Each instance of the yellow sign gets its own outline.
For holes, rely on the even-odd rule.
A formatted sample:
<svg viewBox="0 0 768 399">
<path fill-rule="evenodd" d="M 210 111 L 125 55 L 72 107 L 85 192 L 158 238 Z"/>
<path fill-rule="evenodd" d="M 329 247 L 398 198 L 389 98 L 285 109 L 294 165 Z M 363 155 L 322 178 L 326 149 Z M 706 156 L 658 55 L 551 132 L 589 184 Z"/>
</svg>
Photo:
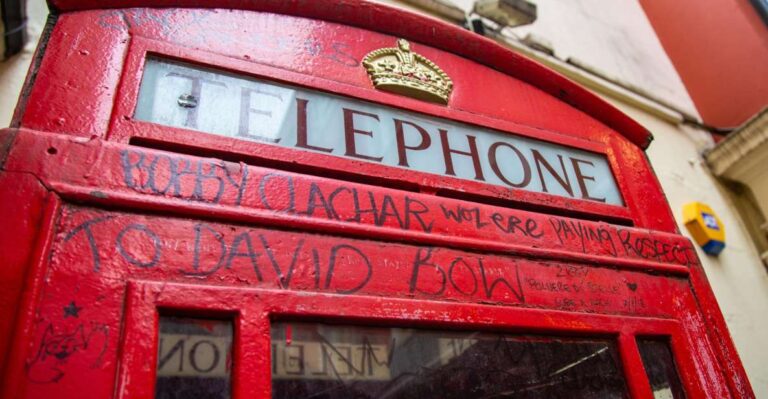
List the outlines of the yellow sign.
<svg viewBox="0 0 768 399">
<path fill-rule="evenodd" d="M 378 89 L 412 97 L 423 100 L 447 105 L 453 86 L 451 79 L 435 64 L 421 55 L 411 51 L 409 42 L 400 38 L 397 42 L 398 48 L 384 48 L 372 51 L 364 57 L 363 62 L 374 85 Z"/>
<path fill-rule="evenodd" d="M 683 209 L 684 223 L 696 243 L 709 255 L 717 255 L 725 248 L 725 232 L 723 223 L 709 206 L 703 203 L 697 202 L 685 204 Z"/>
</svg>

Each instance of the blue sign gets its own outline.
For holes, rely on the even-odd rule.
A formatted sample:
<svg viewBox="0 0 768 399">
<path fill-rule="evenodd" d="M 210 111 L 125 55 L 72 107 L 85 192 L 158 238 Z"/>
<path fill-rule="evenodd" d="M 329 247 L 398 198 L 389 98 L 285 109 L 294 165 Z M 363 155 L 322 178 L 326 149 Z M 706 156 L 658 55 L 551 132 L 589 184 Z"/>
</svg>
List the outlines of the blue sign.
<svg viewBox="0 0 768 399">
<path fill-rule="evenodd" d="M 704 222 L 706 226 L 707 227 L 714 230 L 720 230 L 720 227 L 716 219 L 712 214 L 707 214 L 709 213 L 702 212 L 701 214 Z"/>
</svg>

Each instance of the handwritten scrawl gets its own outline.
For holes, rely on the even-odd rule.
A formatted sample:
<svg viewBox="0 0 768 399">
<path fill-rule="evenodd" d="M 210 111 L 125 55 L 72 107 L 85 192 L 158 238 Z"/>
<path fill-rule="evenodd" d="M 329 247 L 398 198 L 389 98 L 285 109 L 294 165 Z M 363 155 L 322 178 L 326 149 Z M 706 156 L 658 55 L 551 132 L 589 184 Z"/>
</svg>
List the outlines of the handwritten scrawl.
<svg viewBox="0 0 768 399">
<path fill-rule="evenodd" d="M 99 367 L 108 345 L 109 327 L 99 323 L 91 323 L 87 327 L 84 322 L 72 327 L 62 327 L 49 323 L 45 329 L 34 356 L 26 365 L 27 376 L 30 380 L 37 383 L 56 383 L 64 377 L 67 364 L 76 357 L 89 362 L 92 367 Z M 75 305 L 73 300 L 69 305 Z"/>
</svg>

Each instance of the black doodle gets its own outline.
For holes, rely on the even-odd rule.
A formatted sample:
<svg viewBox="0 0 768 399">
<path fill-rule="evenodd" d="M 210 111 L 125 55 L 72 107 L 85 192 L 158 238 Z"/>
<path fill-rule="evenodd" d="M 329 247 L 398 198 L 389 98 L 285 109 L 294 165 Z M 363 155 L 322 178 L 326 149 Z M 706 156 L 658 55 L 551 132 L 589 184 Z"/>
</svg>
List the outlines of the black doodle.
<svg viewBox="0 0 768 399">
<path fill-rule="evenodd" d="M 54 383 L 60 381 L 65 375 L 65 366 L 71 358 L 82 356 L 91 361 L 91 367 L 98 367 L 101 363 L 108 347 L 109 327 L 103 324 L 91 322 L 87 324 L 82 322 L 74 326 L 59 326 L 49 323 L 46 327 L 37 349 L 35 356 L 27 362 L 26 367 L 27 376 L 33 383 Z"/>
<path fill-rule="evenodd" d="M 78 318 L 80 310 L 82 310 L 82 307 L 76 306 L 75 301 L 71 301 L 68 305 L 63 308 L 64 312 L 64 318 L 70 317 Z"/>
</svg>

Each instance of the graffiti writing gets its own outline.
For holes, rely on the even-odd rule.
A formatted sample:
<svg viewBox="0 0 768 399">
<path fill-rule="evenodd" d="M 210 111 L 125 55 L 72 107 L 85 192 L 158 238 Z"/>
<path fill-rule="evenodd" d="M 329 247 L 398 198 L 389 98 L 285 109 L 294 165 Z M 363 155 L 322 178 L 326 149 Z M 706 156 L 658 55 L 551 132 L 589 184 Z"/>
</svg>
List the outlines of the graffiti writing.
<svg viewBox="0 0 768 399">
<path fill-rule="evenodd" d="M 300 216 L 315 217 L 346 222 L 373 224 L 377 226 L 391 226 L 406 230 L 416 229 L 428 232 L 432 230 L 433 223 L 426 215 L 430 209 L 421 201 L 406 195 L 396 200 L 390 195 L 343 186 L 330 190 L 314 182 L 299 186 L 292 175 L 275 172 L 251 177 L 248 168 L 243 167 L 239 173 L 232 170 L 232 166 L 216 160 L 204 160 L 193 163 L 186 158 L 162 154 L 158 155 L 148 155 L 141 151 L 125 150 L 120 152 L 125 186 L 136 191 L 179 198 L 191 201 L 220 204 L 225 196 L 236 206 L 245 205 L 253 206 L 276 212 Z"/>
<path fill-rule="evenodd" d="M 525 302 L 519 271 L 516 263 L 507 264 L 495 267 L 485 264 L 482 257 L 473 258 L 467 257 L 456 257 L 451 259 L 448 268 L 431 260 L 434 249 L 419 249 L 413 262 L 412 275 L 409 286 L 409 293 L 418 292 L 434 296 L 440 296 L 449 288 L 462 295 L 473 297 L 481 287 L 481 296 L 487 299 L 493 298 L 497 290 L 507 289 L 505 294 L 509 294 L 520 303 Z M 425 275 L 440 281 L 437 285 L 433 284 L 433 291 L 419 288 L 419 283 Z M 427 268 L 426 273 L 421 269 Z"/>
<path fill-rule="evenodd" d="M 78 269 L 87 275 L 103 275 L 112 278 L 144 278 L 152 280 L 182 281 L 186 279 L 255 287 L 324 292 L 343 295 L 384 295 L 530 306 L 557 306 L 562 309 L 585 310 L 608 310 L 633 313 L 638 307 L 621 305 L 620 299 L 632 295 L 648 301 L 646 287 L 653 286 L 658 278 L 640 273 L 557 262 L 545 262 L 505 255 L 480 254 L 442 247 L 364 240 L 330 235 L 222 224 L 187 219 L 89 210 L 71 206 L 61 235 L 59 253 L 66 253 L 79 259 L 75 264 L 67 263 L 68 270 Z M 73 301 L 63 308 L 66 319 L 78 320 L 80 307 Z M 661 292 L 666 301 L 671 292 L 666 288 Z"/>
<path fill-rule="evenodd" d="M 513 236 L 517 245 L 541 246 L 617 258 L 629 258 L 689 265 L 697 261 L 695 253 L 687 241 L 653 237 L 650 233 L 598 223 L 554 216 L 544 216 L 522 211 L 506 210 L 458 201 L 430 198 L 426 196 L 322 179 L 314 179 L 295 174 L 228 163 L 213 159 L 204 159 L 133 149 L 120 150 L 123 186 L 135 192 L 177 198 L 181 200 L 259 209 L 274 214 L 388 228 L 446 236 L 455 236 L 459 231 L 464 236 L 482 238 L 496 241 Z M 93 226 L 102 220 L 94 220 L 69 235 L 82 233 L 89 237 Z M 99 268 L 100 258 L 94 267 Z"/>
<path fill-rule="evenodd" d="M 620 242 L 626 256 L 637 257 L 665 262 L 673 262 L 683 264 L 690 264 L 694 262 L 696 257 L 695 253 L 691 247 L 672 244 L 667 241 L 646 236 L 637 235 L 628 230 L 618 229 L 617 232 Z"/>
<path fill-rule="evenodd" d="M 403 292 L 429 297 L 442 296 L 475 298 L 520 303 L 525 301 L 518 265 L 512 259 L 468 255 L 437 248 L 371 245 L 357 240 L 257 229 L 228 227 L 198 222 L 180 222 L 169 232 L 166 221 L 149 218 L 131 218 L 96 215 L 77 224 L 64 235 L 64 242 L 70 242 L 76 238 L 87 244 L 91 253 L 89 269 L 98 274 L 103 270 L 103 254 L 109 252 L 113 266 L 116 260 L 134 269 L 191 277 L 205 277 L 229 273 L 248 274 L 255 282 L 272 284 L 281 289 L 312 289 L 347 295 L 372 289 L 383 289 L 393 285 L 390 270 L 402 271 L 399 284 Z"/>
<path fill-rule="evenodd" d="M 504 215 L 498 212 L 494 212 L 490 216 L 486 217 L 479 207 L 469 207 L 459 204 L 455 208 L 451 208 L 443 204 L 439 204 L 445 219 L 460 224 L 467 222 L 477 229 L 481 229 L 487 226 L 492 225 L 500 231 L 506 234 L 515 234 L 537 239 L 541 238 L 544 234 L 536 220 L 532 218 L 522 218 L 516 215 Z"/>
<path fill-rule="evenodd" d="M 101 363 L 107 349 L 109 334 L 109 327 L 103 324 L 90 322 L 92 323 L 80 323 L 74 326 L 61 326 L 50 323 L 45 327 L 42 337 L 33 358 L 27 362 L 26 369 L 28 377 L 31 381 L 39 383 L 50 383 L 57 382 L 66 375 L 63 369 L 65 364 L 73 357 L 81 357 L 90 363 L 91 367 L 98 367 Z"/>
<path fill-rule="evenodd" d="M 580 243 L 582 252 L 587 253 L 587 243 L 593 242 L 601 246 L 608 251 L 610 255 L 616 257 L 618 253 L 611 231 L 607 227 L 599 226 L 591 226 L 579 221 L 561 219 L 552 217 L 550 222 L 560 243 L 574 239 Z"/>
</svg>

